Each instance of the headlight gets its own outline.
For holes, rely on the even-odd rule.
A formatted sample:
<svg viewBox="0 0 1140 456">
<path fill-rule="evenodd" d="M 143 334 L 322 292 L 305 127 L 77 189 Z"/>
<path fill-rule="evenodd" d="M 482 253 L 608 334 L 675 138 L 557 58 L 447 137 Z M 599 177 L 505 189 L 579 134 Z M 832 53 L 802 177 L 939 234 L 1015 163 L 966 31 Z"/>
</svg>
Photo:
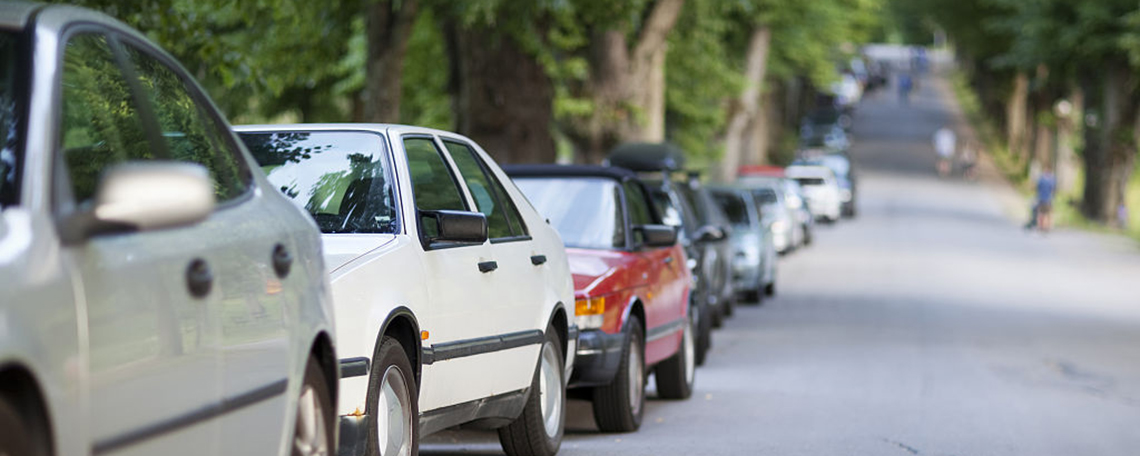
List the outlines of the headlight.
<svg viewBox="0 0 1140 456">
<path fill-rule="evenodd" d="M 577 326 L 582 329 L 594 329 L 601 328 L 604 322 L 605 304 L 605 297 L 592 297 L 594 298 L 579 299 L 575 301 L 575 313 Z"/>
</svg>

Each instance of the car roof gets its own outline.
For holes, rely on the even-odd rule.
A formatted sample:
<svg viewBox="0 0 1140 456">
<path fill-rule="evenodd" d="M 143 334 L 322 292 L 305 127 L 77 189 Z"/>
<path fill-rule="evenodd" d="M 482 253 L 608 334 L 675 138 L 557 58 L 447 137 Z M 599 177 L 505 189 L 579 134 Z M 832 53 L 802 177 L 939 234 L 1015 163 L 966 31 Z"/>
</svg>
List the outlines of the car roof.
<svg viewBox="0 0 1140 456">
<path fill-rule="evenodd" d="M 658 171 L 677 171 L 683 169 L 685 162 L 684 152 L 677 146 L 667 143 L 655 143 L 633 142 L 619 145 L 610 152 L 606 160 L 610 165 L 623 167 L 637 172 Z"/>
<path fill-rule="evenodd" d="M 45 7 L 45 5 L 41 4 L 26 2 L 0 2 L 0 27 L 11 29 L 21 29 L 27 26 L 30 19 L 38 9 Z"/>
<path fill-rule="evenodd" d="M 513 177 L 535 177 L 539 176 L 560 177 L 603 177 L 619 180 L 636 179 L 636 174 L 629 170 L 623 168 L 610 166 L 586 165 L 533 164 L 514 164 L 501 166 L 505 173 Z"/>
<path fill-rule="evenodd" d="M 373 132 L 392 136 L 404 134 L 432 134 L 469 139 L 457 133 L 424 127 L 398 124 L 370 123 L 294 123 L 292 124 L 262 124 L 240 125 L 232 127 L 236 132 L 243 133 L 268 132 L 316 132 L 320 131 L 333 132 Z"/>
</svg>

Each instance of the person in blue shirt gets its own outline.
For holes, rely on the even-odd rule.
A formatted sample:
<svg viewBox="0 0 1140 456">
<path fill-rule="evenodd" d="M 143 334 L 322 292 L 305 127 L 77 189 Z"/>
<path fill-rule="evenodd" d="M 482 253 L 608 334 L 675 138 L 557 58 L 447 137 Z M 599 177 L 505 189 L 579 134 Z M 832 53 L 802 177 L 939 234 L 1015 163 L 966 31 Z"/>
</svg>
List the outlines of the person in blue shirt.
<svg viewBox="0 0 1140 456">
<path fill-rule="evenodd" d="M 1035 210 L 1036 222 L 1036 227 L 1042 231 L 1049 231 L 1052 227 L 1052 214 L 1053 200 L 1055 196 L 1056 186 L 1056 178 L 1050 168 L 1044 168 L 1037 181 L 1036 190 L 1037 194 Z"/>
</svg>

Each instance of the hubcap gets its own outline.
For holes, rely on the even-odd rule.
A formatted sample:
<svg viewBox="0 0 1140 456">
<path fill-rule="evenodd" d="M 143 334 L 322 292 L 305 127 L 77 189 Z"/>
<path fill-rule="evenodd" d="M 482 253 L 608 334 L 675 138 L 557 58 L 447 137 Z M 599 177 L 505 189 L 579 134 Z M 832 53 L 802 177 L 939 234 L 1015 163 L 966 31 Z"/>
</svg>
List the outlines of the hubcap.
<svg viewBox="0 0 1140 456">
<path fill-rule="evenodd" d="M 382 379 L 378 401 L 375 410 L 375 416 L 378 444 L 381 454 L 385 456 L 410 456 L 412 443 L 412 417 L 409 390 L 401 370 L 394 365 L 387 368 Z"/>
<path fill-rule="evenodd" d="M 644 393 L 643 365 L 641 361 L 642 351 L 640 345 L 640 341 L 635 339 L 631 343 L 628 357 L 629 381 L 629 393 L 630 409 L 633 415 L 639 415 Z"/>
<path fill-rule="evenodd" d="M 558 363 L 558 355 L 553 344 L 548 341 L 543 348 L 541 367 L 539 375 L 539 400 L 546 434 L 550 437 L 556 436 L 560 429 L 563 412 L 562 376 Z"/>
<path fill-rule="evenodd" d="M 686 384 L 691 386 L 694 382 L 695 370 L 695 347 L 693 337 L 693 322 L 690 320 L 684 329 L 682 344 L 684 352 L 685 372 L 685 376 Z"/>
<path fill-rule="evenodd" d="M 305 385 L 299 398 L 294 436 L 294 454 L 309 456 L 327 456 L 331 454 L 328 444 L 328 431 L 324 417 L 323 407 L 317 397 L 316 391 L 310 385 Z"/>
</svg>

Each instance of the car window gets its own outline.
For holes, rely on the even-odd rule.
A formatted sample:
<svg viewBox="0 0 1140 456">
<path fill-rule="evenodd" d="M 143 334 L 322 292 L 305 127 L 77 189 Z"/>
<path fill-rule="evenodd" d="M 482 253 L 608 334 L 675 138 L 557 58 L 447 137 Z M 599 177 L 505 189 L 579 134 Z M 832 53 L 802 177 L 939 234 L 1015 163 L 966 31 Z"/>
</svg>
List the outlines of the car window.
<svg viewBox="0 0 1140 456">
<path fill-rule="evenodd" d="M 18 146 L 20 133 L 17 123 L 18 119 L 17 114 L 21 112 L 16 85 L 25 66 L 19 57 L 19 50 L 16 34 L 0 31 L 0 208 L 16 203 L 18 189 L 17 170 L 19 165 Z"/>
<path fill-rule="evenodd" d="M 611 249 L 625 247 L 624 221 L 620 204 L 620 187 L 612 179 L 583 177 L 521 177 L 514 179 L 515 183 L 540 214 L 549 220 L 551 224 L 559 233 L 565 245 L 569 247 L 595 249 Z"/>
<path fill-rule="evenodd" d="M 464 144 L 445 139 L 444 144 L 460 172 L 475 202 L 477 210 L 487 216 L 488 226 L 488 238 L 493 239 L 498 239 L 521 235 L 512 229 L 512 225 L 520 223 L 517 210 L 503 188 L 490 174 L 471 148 Z M 514 223 L 508 218 L 508 214 L 514 215 Z"/>
<path fill-rule="evenodd" d="M 821 185 L 825 185 L 825 180 L 822 178 L 810 178 L 807 177 L 803 178 L 796 178 L 795 180 L 799 183 L 804 186 Z"/>
<path fill-rule="evenodd" d="M 642 187 L 634 181 L 626 181 L 623 185 L 625 189 L 626 200 L 630 216 L 631 224 L 635 226 L 652 224 L 657 223 L 653 218 L 648 199 Z"/>
<path fill-rule="evenodd" d="M 733 192 L 722 192 L 718 191 L 713 193 L 713 198 L 728 218 L 731 223 L 736 226 L 748 226 L 750 223 L 747 205 L 742 196 Z"/>
<path fill-rule="evenodd" d="M 72 194 L 77 204 L 87 203 L 94 196 L 100 175 L 107 167 L 133 160 L 150 160 L 154 158 L 152 149 L 144 132 L 141 119 L 126 79 L 117 65 L 108 40 L 104 35 L 84 34 L 73 36 L 66 45 L 63 59 L 61 136 L 60 140 L 61 154 L 70 176 Z"/>
<path fill-rule="evenodd" d="M 403 139 L 413 186 L 413 195 L 417 209 L 424 210 L 451 210 L 464 211 L 468 209 L 459 187 L 442 155 L 431 138 L 421 137 L 408 137 Z"/>
<path fill-rule="evenodd" d="M 224 137 L 227 133 L 208 113 L 207 108 L 199 103 L 191 94 L 184 80 L 168 66 L 153 57 L 130 45 L 125 45 L 124 49 L 134 68 L 142 90 L 153 107 L 155 117 L 172 159 L 201 164 L 208 169 L 214 182 L 216 198 L 220 203 L 231 200 L 243 194 L 250 184 L 250 178 L 241 163 L 240 155 Z"/>
<path fill-rule="evenodd" d="M 398 227 L 393 181 L 385 143 L 378 134 L 363 132 L 274 132 L 270 133 L 241 133 L 240 136 L 270 182 L 296 204 L 309 212 L 324 233 L 395 233 Z"/>
</svg>

